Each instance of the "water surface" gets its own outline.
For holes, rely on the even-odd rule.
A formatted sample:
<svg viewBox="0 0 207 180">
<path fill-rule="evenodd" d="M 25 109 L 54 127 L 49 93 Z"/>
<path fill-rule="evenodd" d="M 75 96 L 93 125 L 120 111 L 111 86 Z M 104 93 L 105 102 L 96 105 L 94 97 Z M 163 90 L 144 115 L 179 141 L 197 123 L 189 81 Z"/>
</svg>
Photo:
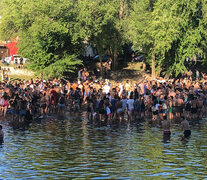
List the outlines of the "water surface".
<svg viewBox="0 0 207 180">
<path fill-rule="evenodd" d="M 203 120 L 193 123 L 192 128 L 192 134 L 190 139 L 183 139 L 182 134 L 177 124 L 173 124 L 171 138 L 166 142 L 163 138 L 162 129 L 158 127 L 150 127 L 149 123 L 145 122 L 128 124 L 124 123 L 110 126 L 96 125 L 80 120 L 49 120 L 38 123 L 33 123 L 26 131 L 15 130 L 3 123 L 5 135 L 5 141 L 3 145 L 0 145 L 0 179 L 134 179 L 207 179 L 207 120 Z"/>
</svg>

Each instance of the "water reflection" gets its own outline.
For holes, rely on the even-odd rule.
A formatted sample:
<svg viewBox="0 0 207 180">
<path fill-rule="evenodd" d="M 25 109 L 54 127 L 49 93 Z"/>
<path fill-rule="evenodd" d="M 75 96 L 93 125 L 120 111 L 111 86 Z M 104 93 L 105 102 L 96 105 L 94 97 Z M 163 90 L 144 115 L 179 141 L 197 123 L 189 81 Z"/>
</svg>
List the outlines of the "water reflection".
<svg viewBox="0 0 207 180">
<path fill-rule="evenodd" d="M 24 131 L 15 131 L 5 124 L 5 141 L 3 145 L 0 145 L 0 179 L 71 179 L 69 178 L 84 179 L 147 179 L 151 178 L 156 179 L 166 179 L 184 178 L 189 177 L 193 179 L 203 179 L 207 178 L 207 173 L 206 169 L 207 161 L 207 145 L 206 138 L 207 124 L 204 120 L 197 124 L 192 126 L 192 134 L 190 138 L 186 139 L 180 131 L 178 125 L 174 124 L 172 130 L 171 136 L 165 137 L 161 128 L 152 126 L 148 121 L 137 122 L 125 122 L 114 124 L 109 127 L 102 124 L 94 124 L 86 120 L 74 119 L 61 120 L 52 119 L 38 123 L 31 124 L 28 130 Z"/>
</svg>

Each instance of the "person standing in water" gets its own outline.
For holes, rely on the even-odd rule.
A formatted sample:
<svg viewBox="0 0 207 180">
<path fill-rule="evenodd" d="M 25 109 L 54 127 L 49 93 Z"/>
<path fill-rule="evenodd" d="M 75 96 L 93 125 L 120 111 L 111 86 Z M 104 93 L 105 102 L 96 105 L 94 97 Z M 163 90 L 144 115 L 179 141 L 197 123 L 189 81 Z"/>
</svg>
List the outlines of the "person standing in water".
<svg viewBox="0 0 207 180">
<path fill-rule="evenodd" d="M 167 119 L 167 116 L 163 116 L 162 126 L 163 128 L 163 139 L 164 143 L 166 143 L 170 141 L 171 132 L 170 129 L 170 120 Z"/>
<path fill-rule="evenodd" d="M 162 126 L 163 128 L 163 135 L 169 135 L 170 136 L 171 135 L 170 126 L 170 122 L 167 118 L 167 116 L 163 116 Z"/>
<path fill-rule="evenodd" d="M 187 138 L 191 135 L 191 132 L 189 122 L 182 116 L 181 118 L 182 122 L 181 123 L 181 127 L 184 132 L 184 137 Z"/>
<path fill-rule="evenodd" d="M 4 134 L 2 129 L 2 125 L 0 125 L 0 143 L 2 143 L 4 139 Z"/>
</svg>

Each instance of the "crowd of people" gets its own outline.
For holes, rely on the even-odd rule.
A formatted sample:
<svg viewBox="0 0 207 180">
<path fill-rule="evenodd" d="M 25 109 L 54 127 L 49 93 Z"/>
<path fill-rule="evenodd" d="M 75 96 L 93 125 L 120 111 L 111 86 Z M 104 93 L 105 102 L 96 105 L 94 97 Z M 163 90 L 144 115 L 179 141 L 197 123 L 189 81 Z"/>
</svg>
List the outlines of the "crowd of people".
<svg viewBox="0 0 207 180">
<path fill-rule="evenodd" d="M 190 128 L 188 120 L 193 120 L 200 119 L 206 116 L 207 98 L 207 82 L 203 81 L 192 81 L 186 78 L 182 79 L 160 80 L 145 80 L 131 81 L 127 80 L 126 82 L 117 81 L 111 82 L 107 80 L 79 79 L 75 82 L 63 81 L 56 78 L 51 81 L 42 80 L 38 78 L 34 80 L 0 82 L 0 110 L 1 116 L 14 122 L 30 122 L 36 118 L 46 118 L 52 114 L 58 114 L 62 115 L 66 112 L 70 112 L 72 117 L 78 117 L 81 112 L 87 111 L 87 120 L 105 122 L 109 125 L 114 122 L 131 121 L 138 121 L 141 119 L 148 119 L 154 124 L 158 124 L 161 122 L 165 134 L 170 134 L 170 121 L 177 120 L 185 132 L 185 136 L 190 134 Z"/>
</svg>

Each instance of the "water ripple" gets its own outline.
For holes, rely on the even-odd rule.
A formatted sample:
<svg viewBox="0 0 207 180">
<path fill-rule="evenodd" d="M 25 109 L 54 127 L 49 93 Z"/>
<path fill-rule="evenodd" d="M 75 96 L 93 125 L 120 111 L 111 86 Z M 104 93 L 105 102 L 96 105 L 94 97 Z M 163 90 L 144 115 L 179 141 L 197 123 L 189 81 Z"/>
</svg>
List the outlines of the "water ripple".
<svg viewBox="0 0 207 180">
<path fill-rule="evenodd" d="M 14 131 L 9 127 L 4 124 L 5 136 L 5 141 L 3 145 L 0 145 L 0 179 L 96 179 L 147 179 L 151 178 L 160 179 L 177 179 L 181 178 L 194 179 L 203 179 L 207 178 L 207 140 L 207 126 L 206 121 L 202 120 L 202 125 L 192 126 L 192 135 L 189 140 L 183 138 L 178 126 L 174 126 L 172 130 L 172 134 L 168 143 L 164 143 L 161 128 L 150 128 L 144 123 L 139 124 L 133 123 L 127 127 L 125 123 L 118 126 L 114 125 L 110 127 L 95 127 L 94 125 L 83 123 L 79 120 L 70 122 L 67 120 L 62 122 L 56 121 L 37 124 L 32 124 L 27 131 Z"/>
</svg>

